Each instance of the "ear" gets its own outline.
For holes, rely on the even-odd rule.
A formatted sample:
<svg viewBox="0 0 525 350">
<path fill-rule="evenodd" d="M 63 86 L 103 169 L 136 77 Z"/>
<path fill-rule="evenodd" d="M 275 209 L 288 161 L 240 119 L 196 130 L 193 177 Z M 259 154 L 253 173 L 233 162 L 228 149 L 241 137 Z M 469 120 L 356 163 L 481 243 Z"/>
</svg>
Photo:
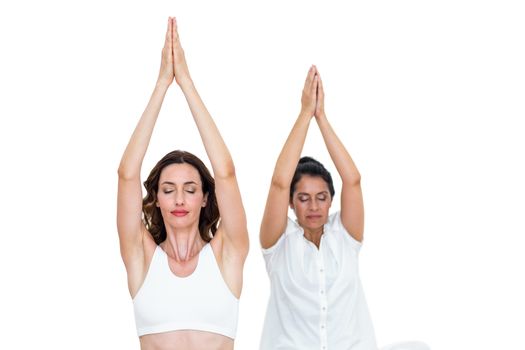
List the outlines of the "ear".
<svg viewBox="0 0 525 350">
<path fill-rule="evenodd" d="M 295 210 L 295 208 L 292 200 L 290 200 L 289 205 L 290 209 Z"/>
<path fill-rule="evenodd" d="M 205 207 L 206 207 L 207 202 L 208 198 L 208 193 L 205 193 L 203 197 L 202 205 L 200 206 Z"/>
<path fill-rule="evenodd" d="M 158 201 L 155 202 L 156 206 L 156 207 L 160 207 L 160 205 Z"/>
</svg>

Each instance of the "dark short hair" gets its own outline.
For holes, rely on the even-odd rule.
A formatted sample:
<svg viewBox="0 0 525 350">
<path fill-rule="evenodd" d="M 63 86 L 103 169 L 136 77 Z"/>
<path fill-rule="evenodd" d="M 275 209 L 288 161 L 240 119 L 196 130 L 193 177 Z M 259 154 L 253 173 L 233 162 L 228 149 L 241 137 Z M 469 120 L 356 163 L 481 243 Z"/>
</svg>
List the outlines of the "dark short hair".
<svg viewBox="0 0 525 350">
<path fill-rule="evenodd" d="M 330 172 L 325 168 L 323 164 L 316 160 L 310 157 L 305 156 L 300 159 L 295 171 L 294 175 L 292 179 L 290 190 L 290 201 L 292 200 L 296 187 L 297 182 L 299 182 L 303 175 L 316 176 L 320 177 L 327 183 L 332 200 L 334 198 L 335 192 L 332 178 Z"/>
<path fill-rule="evenodd" d="M 163 243 L 167 236 L 163 218 L 160 209 L 156 206 L 158 189 L 159 182 L 161 173 L 164 168 L 172 164 L 189 164 L 195 168 L 199 173 L 202 183 L 202 190 L 204 194 L 208 194 L 205 207 L 201 208 L 199 219 L 199 231 L 200 235 L 205 242 L 209 242 L 214 235 L 217 229 L 217 224 L 220 217 L 215 191 L 215 182 L 209 171 L 203 162 L 196 156 L 188 152 L 179 150 L 175 150 L 167 154 L 157 163 L 144 183 L 147 193 L 143 200 L 142 208 L 143 214 L 143 222 L 157 244 Z"/>
</svg>

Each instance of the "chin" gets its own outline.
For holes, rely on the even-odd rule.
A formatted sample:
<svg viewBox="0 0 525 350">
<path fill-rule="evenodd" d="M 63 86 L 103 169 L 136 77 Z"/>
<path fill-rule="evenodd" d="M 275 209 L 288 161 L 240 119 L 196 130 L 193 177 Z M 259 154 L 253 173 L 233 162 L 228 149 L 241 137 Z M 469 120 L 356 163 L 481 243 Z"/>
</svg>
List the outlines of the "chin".
<svg viewBox="0 0 525 350">
<path fill-rule="evenodd" d="M 326 222 L 324 221 L 323 220 L 321 224 L 321 220 L 319 220 L 319 223 L 315 223 L 315 224 L 302 222 L 303 223 L 299 222 L 299 223 L 301 227 L 306 228 L 310 230 L 316 230 L 322 228 Z"/>
<path fill-rule="evenodd" d="M 198 220 L 199 219 L 195 220 L 195 218 L 187 217 L 174 217 L 170 218 L 169 223 L 173 228 L 180 228 L 187 227 L 193 225 L 196 221 L 197 223 L 198 225 Z"/>
</svg>

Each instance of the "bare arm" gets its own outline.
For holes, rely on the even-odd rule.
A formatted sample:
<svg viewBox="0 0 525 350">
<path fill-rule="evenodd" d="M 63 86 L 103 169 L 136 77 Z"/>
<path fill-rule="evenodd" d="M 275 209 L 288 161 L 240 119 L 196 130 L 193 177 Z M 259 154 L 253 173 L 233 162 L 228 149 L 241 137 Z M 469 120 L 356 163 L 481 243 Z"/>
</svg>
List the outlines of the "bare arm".
<svg viewBox="0 0 525 350">
<path fill-rule="evenodd" d="M 200 97 L 190 76 L 178 35 L 176 23 L 174 23 L 173 38 L 174 66 L 175 78 L 182 90 L 187 101 L 212 166 L 215 179 L 216 195 L 221 216 L 220 227 L 218 231 L 221 235 L 223 251 L 227 258 L 240 259 L 244 260 L 248 252 L 249 244 L 246 217 L 237 181 L 234 164 L 229 151 L 215 123 Z"/>
<path fill-rule="evenodd" d="M 286 228 L 291 182 L 301 154 L 306 137 L 310 121 L 315 111 L 315 94 L 317 82 L 316 68 L 312 66 L 308 73 L 302 95 L 302 106 L 301 111 L 285 143 L 277 161 L 274 171 L 263 217 L 260 230 L 260 241 L 262 248 L 268 248 L 274 245 L 284 232 Z"/>
<path fill-rule="evenodd" d="M 120 242 L 121 254 L 127 268 L 138 263 L 143 255 L 143 237 L 147 232 L 142 222 L 142 191 L 140 173 L 143 160 L 163 101 L 168 88 L 173 80 L 173 68 L 171 49 L 171 21 L 169 21 L 166 36 L 165 45 L 163 49 L 161 66 L 159 76 L 154 90 L 148 104 L 139 121 L 124 152 L 118 170 L 117 226 Z"/>
<path fill-rule="evenodd" d="M 319 77 L 316 109 L 315 116 L 317 122 L 329 153 L 342 180 L 341 209 L 341 216 L 342 224 L 352 237 L 358 241 L 363 241 L 364 223 L 364 214 L 363 197 L 360 182 L 361 176 L 350 155 L 328 121 L 324 109 L 324 92 L 321 78 Z"/>
</svg>

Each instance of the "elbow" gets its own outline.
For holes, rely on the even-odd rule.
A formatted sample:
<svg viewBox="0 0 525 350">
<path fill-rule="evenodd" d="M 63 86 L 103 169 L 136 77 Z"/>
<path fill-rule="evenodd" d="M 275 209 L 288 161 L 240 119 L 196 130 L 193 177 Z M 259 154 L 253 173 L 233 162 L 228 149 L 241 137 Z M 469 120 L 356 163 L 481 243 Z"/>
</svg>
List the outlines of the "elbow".
<svg viewBox="0 0 525 350">
<path fill-rule="evenodd" d="M 235 167 L 233 161 L 232 162 L 231 160 L 222 165 L 220 170 L 214 171 L 215 179 L 232 179 L 236 177 L 236 172 Z"/>
<path fill-rule="evenodd" d="M 276 175 L 272 176 L 271 185 L 272 188 L 276 188 L 280 190 L 288 190 L 290 189 L 291 181 L 292 180 L 286 179 L 284 177 Z"/>
<path fill-rule="evenodd" d="M 344 180 L 343 180 L 345 184 L 352 186 L 359 186 L 361 183 L 361 176 L 359 172 L 357 172 L 345 177 Z"/>
<path fill-rule="evenodd" d="M 120 165 L 117 171 L 118 175 L 118 178 L 121 180 L 134 180 L 139 178 L 139 173 L 136 172 L 129 169 L 126 169 L 124 166 Z"/>
<path fill-rule="evenodd" d="M 356 173 L 352 179 L 352 181 L 353 181 L 355 185 L 360 185 L 361 183 L 361 176 L 359 172 L 356 172 Z"/>
</svg>

